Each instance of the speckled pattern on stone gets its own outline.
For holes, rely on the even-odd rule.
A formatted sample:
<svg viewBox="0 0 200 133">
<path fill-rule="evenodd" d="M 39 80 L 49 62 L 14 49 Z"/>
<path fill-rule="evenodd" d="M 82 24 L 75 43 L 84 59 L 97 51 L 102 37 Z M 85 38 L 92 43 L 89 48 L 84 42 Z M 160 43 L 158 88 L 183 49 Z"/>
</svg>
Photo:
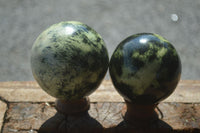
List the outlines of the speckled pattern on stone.
<svg viewBox="0 0 200 133">
<path fill-rule="evenodd" d="M 107 50 L 104 41 L 98 33 L 88 26 L 82 23 L 73 21 L 66 22 L 62 22 L 53 25 L 43 32 L 39 36 L 36 40 L 32 48 L 31 63 L 33 75 L 41 87 L 48 93 L 53 96 L 57 98 L 65 99 L 69 100 L 82 98 L 92 93 L 98 87 L 105 75 L 107 71 L 108 65 L 109 60 Z"/>
<path fill-rule="evenodd" d="M 112 56 L 111 59 L 109 68 L 111 77 L 114 84 L 116 88 L 123 97 L 127 100 L 137 103 L 147 104 L 151 104 L 156 103 L 170 95 L 174 90 L 177 84 L 180 79 L 181 71 L 181 63 L 178 54 L 175 49 L 167 40 L 160 36 L 156 34 L 148 33 L 143 33 L 139 34 L 133 35 L 127 38 L 119 44 Z"/>
</svg>

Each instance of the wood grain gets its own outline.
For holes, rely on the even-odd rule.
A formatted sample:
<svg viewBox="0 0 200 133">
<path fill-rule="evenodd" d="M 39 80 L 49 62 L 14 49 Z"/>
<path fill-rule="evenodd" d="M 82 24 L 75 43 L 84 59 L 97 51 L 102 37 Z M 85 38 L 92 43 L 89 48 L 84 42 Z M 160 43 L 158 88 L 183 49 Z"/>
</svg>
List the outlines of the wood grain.
<svg viewBox="0 0 200 133">
<path fill-rule="evenodd" d="M 13 102 L 18 102 L 22 101 L 27 102 L 29 101 L 34 102 L 52 102 L 56 99 L 52 97 L 42 90 L 37 83 L 33 81 L 21 82 L 13 81 L 15 82 L 0 82 L 0 97 L 2 97 L 8 101 Z M 199 103 L 200 101 L 200 81 L 190 80 L 181 80 L 173 94 L 163 101 L 164 102 L 171 102 L 190 103 Z M 89 96 L 91 102 L 124 102 L 123 98 L 122 98 L 114 88 L 110 80 L 104 80 L 97 90 Z"/>
<path fill-rule="evenodd" d="M 56 111 L 54 107 L 54 103 L 44 104 L 46 103 L 11 103 L 8 111 L 6 117 L 4 124 L 4 132 L 7 133 L 11 133 L 8 131 L 21 131 L 38 130 L 43 123 L 50 118 L 55 115 Z M 158 107 L 161 111 L 161 112 L 157 111 L 157 112 L 162 120 L 166 122 L 170 125 L 176 130 L 197 129 L 200 131 L 200 104 L 195 104 L 175 103 L 160 103 Z M 123 115 L 126 111 L 126 107 L 125 103 L 119 103 L 106 102 L 102 103 L 91 103 L 91 106 L 89 112 L 90 116 L 96 120 L 105 128 L 109 128 L 117 126 L 119 123 L 123 122 Z M 162 111 L 163 117 L 164 118 L 161 118 L 161 113 Z"/>
<path fill-rule="evenodd" d="M 0 122 L 0 125 L 3 125 L 3 133 L 12 133 L 13 131 L 21 133 L 25 132 L 32 131 L 36 132 L 43 123 L 54 115 L 56 112 L 54 105 L 55 98 L 51 97 L 41 89 L 37 83 L 33 81 L 29 81 L 23 82 L 13 81 L 15 82 L 0 82 L 0 112 L 6 112 L 5 116 L 4 121 Z M 185 131 L 185 132 L 194 131 L 200 132 L 200 81 L 186 80 L 182 80 L 178 85 L 174 93 L 168 98 L 159 104 L 158 107 L 160 111 L 157 108 L 157 112 L 162 120 L 166 122 L 170 125 L 176 130 Z M 121 122 L 123 121 L 123 115 L 126 111 L 126 106 L 123 99 L 117 92 L 114 88 L 110 80 L 104 80 L 100 86 L 90 97 L 91 104 L 89 112 L 90 116 L 94 118 L 105 128 L 109 128 L 117 126 Z M 4 113 L 0 115 L 2 121 L 4 116 L 2 116 Z M 8 108 L 6 104 L 9 104 Z"/>
</svg>

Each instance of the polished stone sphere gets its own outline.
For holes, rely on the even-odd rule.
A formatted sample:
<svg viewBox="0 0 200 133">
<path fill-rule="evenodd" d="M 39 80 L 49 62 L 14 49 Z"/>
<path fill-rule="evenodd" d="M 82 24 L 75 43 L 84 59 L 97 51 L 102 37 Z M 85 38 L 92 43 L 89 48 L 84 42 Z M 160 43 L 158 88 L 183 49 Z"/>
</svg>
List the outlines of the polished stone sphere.
<svg viewBox="0 0 200 133">
<path fill-rule="evenodd" d="M 132 35 L 121 42 L 115 50 L 111 58 L 110 63 L 109 69 L 111 78 L 114 85 L 117 91 L 123 96 L 125 100 L 137 104 L 155 104 L 159 102 L 167 97 L 173 92 L 177 85 L 180 79 L 181 73 L 181 62 L 177 52 L 170 42 L 165 39 L 157 34 L 147 33 L 142 33 L 140 34 Z"/>
<path fill-rule="evenodd" d="M 108 53 L 104 42 L 102 38 L 98 33 L 88 26 L 82 23 L 74 21 L 68 21 L 59 23 L 51 26 L 40 34 L 34 43 L 31 52 L 31 66 L 33 75 L 36 80 L 44 91 L 45 91 L 52 96 L 60 99 L 69 100 L 74 100 L 82 98 L 92 93 L 100 84 L 105 75 L 108 68 L 109 60 Z"/>
</svg>

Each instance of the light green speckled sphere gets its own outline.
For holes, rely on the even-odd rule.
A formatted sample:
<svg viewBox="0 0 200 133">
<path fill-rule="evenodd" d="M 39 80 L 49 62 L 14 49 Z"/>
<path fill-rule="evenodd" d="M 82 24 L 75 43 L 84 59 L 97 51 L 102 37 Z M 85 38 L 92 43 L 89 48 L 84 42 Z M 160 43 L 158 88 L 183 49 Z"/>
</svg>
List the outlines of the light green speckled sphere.
<svg viewBox="0 0 200 133">
<path fill-rule="evenodd" d="M 32 48 L 31 53 L 31 64 L 32 72 L 34 77 L 41 87 L 44 90 L 50 95 L 60 99 L 71 100 L 79 99 L 89 95 L 98 87 L 105 75 L 108 67 L 109 62 L 108 53 L 104 41 L 98 33 L 88 26 L 82 23 L 74 21 L 69 21 L 67 22 L 62 22 L 53 25 L 40 34 L 36 40 Z"/>
</svg>

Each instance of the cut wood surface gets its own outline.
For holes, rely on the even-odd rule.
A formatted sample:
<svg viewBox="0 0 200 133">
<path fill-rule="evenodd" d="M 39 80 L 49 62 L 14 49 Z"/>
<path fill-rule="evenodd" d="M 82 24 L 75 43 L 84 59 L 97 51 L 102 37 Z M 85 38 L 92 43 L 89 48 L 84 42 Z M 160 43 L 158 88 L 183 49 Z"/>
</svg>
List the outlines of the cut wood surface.
<svg viewBox="0 0 200 133">
<path fill-rule="evenodd" d="M 1 101 L 0 102 L 0 130 L 1 132 L 1 128 L 4 120 L 4 116 L 7 109 L 7 107 L 6 103 L 5 103 Z"/>
<path fill-rule="evenodd" d="M 53 102 L 55 99 L 42 90 L 36 82 L 32 81 L 24 82 L 19 82 L 15 81 L 13 82 L 0 82 L 0 97 L 2 97 L 8 101 L 17 102 L 24 101 L 29 102 L 27 101 L 36 102 Z M 200 101 L 200 81 L 188 80 L 182 80 L 178 85 L 173 94 L 168 97 L 168 98 L 163 101 L 165 102 L 171 102 L 192 103 L 199 103 Z M 111 81 L 109 80 L 104 80 L 103 82 L 96 91 L 89 96 L 91 102 L 121 102 L 125 101 L 123 99 L 114 88 Z"/>
<path fill-rule="evenodd" d="M 54 107 L 54 103 L 11 103 L 5 119 L 3 130 L 3 133 L 12 133 L 11 131 L 19 132 L 20 131 L 31 131 L 29 130 L 37 131 L 44 122 L 50 118 L 55 115 L 56 111 Z M 197 129 L 200 131 L 200 104 L 194 104 L 174 103 L 161 103 L 158 107 L 162 112 L 163 116 L 162 120 L 166 122 L 170 125 L 176 130 Z M 89 112 L 90 116 L 94 118 L 100 123 L 101 123 L 104 128 L 108 128 L 113 127 L 117 125 L 121 122 L 123 121 L 123 115 L 126 110 L 126 107 L 124 103 L 115 103 L 105 102 L 103 103 L 91 103 L 91 106 Z M 157 111 L 160 117 L 161 119 L 161 114 Z"/>
<path fill-rule="evenodd" d="M 2 125 L 2 133 L 12 133 L 14 132 L 23 133 L 27 132 L 36 133 L 40 126 L 48 119 L 53 116 L 56 112 L 54 106 L 54 102 L 55 98 L 51 97 L 40 88 L 36 82 L 32 81 L 22 82 L 15 81 L 13 82 L 0 82 L 0 129 Z M 156 110 L 160 117 L 163 115 L 162 119 L 170 125 L 177 130 L 195 129 L 200 131 L 200 81 L 182 80 L 178 85 L 174 93 L 168 98 L 159 104 L 158 106 L 161 111 Z M 100 86 L 90 97 L 91 104 L 89 112 L 90 115 L 103 125 L 103 127 L 108 128 L 118 125 L 119 123 L 123 121 L 123 115 L 126 111 L 126 106 L 123 99 L 117 92 L 114 88 L 110 80 L 104 80 Z"/>
</svg>

